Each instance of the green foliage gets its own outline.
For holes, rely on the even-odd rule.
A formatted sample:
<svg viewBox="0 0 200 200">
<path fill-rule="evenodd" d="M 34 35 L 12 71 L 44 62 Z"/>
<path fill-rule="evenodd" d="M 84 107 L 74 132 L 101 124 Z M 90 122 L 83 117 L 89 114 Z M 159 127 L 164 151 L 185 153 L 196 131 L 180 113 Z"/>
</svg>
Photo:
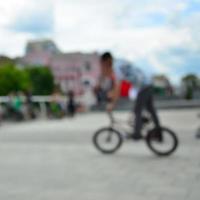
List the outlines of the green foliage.
<svg viewBox="0 0 200 200">
<path fill-rule="evenodd" d="M 195 75 L 193 74 L 190 74 L 186 75 L 184 78 L 183 76 L 182 82 L 187 86 L 193 89 L 196 89 L 199 85 L 199 78 Z"/>
<path fill-rule="evenodd" d="M 5 56 L 0 56 L 0 66 L 14 66 L 15 64 L 15 60 Z"/>
<path fill-rule="evenodd" d="M 16 91 L 24 91 L 31 90 L 34 95 L 48 95 L 52 93 L 54 89 L 54 81 L 53 76 L 50 70 L 46 67 L 32 67 L 23 69 L 19 69 L 10 63 L 7 63 L 3 65 L 0 65 L 0 96 L 7 95 L 11 92 Z"/>
<path fill-rule="evenodd" d="M 26 90 L 31 87 L 30 86 L 31 84 L 27 73 L 23 70 L 18 69 L 11 65 L 0 66 L 0 95 L 7 95 L 12 91 L 21 91 Z"/>
<path fill-rule="evenodd" d="M 197 76 L 194 74 L 190 74 L 186 75 L 186 76 L 182 78 L 182 82 L 186 90 L 185 94 L 185 98 L 188 99 L 188 100 L 193 98 L 194 91 L 198 89 L 200 86 L 200 81 L 198 77 L 199 76 Z"/>
<path fill-rule="evenodd" d="M 54 89 L 54 79 L 52 74 L 48 67 L 31 67 L 27 69 L 26 70 L 26 71 L 29 77 L 31 84 L 32 88 L 31 89 L 33 94 L 36 95 L 48 95 L 52 94 L 52 93 Z"/>
<path fill-rule="evenodd" d="M 153 90 L 155 95 L 161 96 L 165 96 L 165 92 L 166 93 L 164 88 L 154 86 L 153 89 L 155 90 Z"/>
</svg>

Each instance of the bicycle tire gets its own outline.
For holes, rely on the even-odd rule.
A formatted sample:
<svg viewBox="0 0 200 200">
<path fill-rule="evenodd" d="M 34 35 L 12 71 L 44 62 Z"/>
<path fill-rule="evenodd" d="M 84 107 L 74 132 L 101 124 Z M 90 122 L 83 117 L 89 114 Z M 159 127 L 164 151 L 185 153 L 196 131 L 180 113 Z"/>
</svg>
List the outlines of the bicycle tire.
<svg viewBox="0 0 200 200">
<path fill-rule="evenodd" d="M 166 133 L 171 137 L 173 142 L 172 147 L 168 150 L 164 152 L 162 152 L 158 150 L 152 145 L 152 141 L 154 141 L 153 131 L 157 129 L 154 129 L 148 132 L 148 133 L 146 137 L 146 143 L 150 150 L 154 153 L 159 156 L 168 156 L 175 152 L 178 146 L 179 142 L 177 137 L 175 133 L 171 130 L 167 128 L 163 127 L 160 128 L 160 129 L 162 132 L 162 134 Z"/>
<path fill-rule="evenodd" d="M 121 146 L 123 142 L 122 136 L 121 136 L 120 132 L 119 132 L 116 130 L 110 127 L 100 128 L 94 135 L 93 138 L 93 143 L 94 145 L 101 153 L 106 154 L 112 154 L 116 152 Z M 109 134 L 115 134 L 115 136 L 117 136 L 118 141 L 114 147 L 108 150 L 108 149 L 103 148 L 99 141 L 99 136 L 100 136 L 104 133 L 106 132 L 109 132 Z"/>
</svg>

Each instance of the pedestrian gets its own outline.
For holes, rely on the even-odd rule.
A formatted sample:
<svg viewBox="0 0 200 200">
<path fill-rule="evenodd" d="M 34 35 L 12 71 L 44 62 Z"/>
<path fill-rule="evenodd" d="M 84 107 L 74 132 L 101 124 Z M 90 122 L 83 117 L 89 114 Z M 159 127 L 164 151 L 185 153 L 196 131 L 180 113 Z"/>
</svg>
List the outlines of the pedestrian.
<svg viewBox="0 0 200 200">
<path fill-rule="evenodd" d="M 29 90 L 25 91 L 24 96 L 25 94 L 25 103 L 27 111 L 28 118 L 31 119 L 35 119 L 36 117 L 34 110 L 33 102 L 32 95 L 31 91 L 30 90 L 28 91 Z"/>
<path fill-rule="evenodd" d="M 67 112 L 68 116 L 73 117 L 74 117 L 74 116 L 76 112 L 76 105 L 75 101 L 74 92 L 71 90 L 69 91 L 67 97 L 68 95 L 67 108 Z"/>
</svg>

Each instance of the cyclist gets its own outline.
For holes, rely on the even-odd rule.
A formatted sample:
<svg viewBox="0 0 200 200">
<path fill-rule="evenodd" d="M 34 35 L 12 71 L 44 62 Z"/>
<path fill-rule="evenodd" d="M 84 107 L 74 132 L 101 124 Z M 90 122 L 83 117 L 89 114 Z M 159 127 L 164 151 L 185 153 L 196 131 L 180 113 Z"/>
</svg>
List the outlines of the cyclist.
<svg viewBox="0 0 200 200">
<path fill-rule="evenodd" d="M 95 88 L 95 93 L 97 97 L 98 103 L 100 104 L 103 102 L 107 102 L 107 111 L 111 112 L 114 108 L 119 97 L 120 88 L 120 84 L 115 75 L 113 67 L 113 57 L 111 53 L 109 52 L 105 52 L 100 58 L 101 74 L 96 87 Z"/>
<path fill-rule="evenodd" d="M 156 128 L 160 128 L 160 123 L 154 106 L 153 95 L 153 89 L 151 79 L 144 76 L 133 76 L 135 77 L 131 77 L 131 81 L 138 92 L 136 100 L 134 112 L 135 114 L 135 124 L 133 132 L 129 137 L 135 140 L 139 140 L 143 138 L 141 134 L 142 124 L 142 113 L 143 109 L 146 109 L 151 115 Z M 114 108 L 117 101 L 119 97 L 120 89 L 120 84 L 116 77 L 114 73 L 113 64 L 113 58 L 111 54 L 112 53 L 106 52 L 101 57 L 101 74 L 99 82 L 95 90 L 99 101 L 105 100 L 109 101 L 107 108 L 108 111 L 112 111 Z"/>
<path fill-rule="evenodd" d="M 133 132 L 129 137 L 135 140 L 139 140 L 143 138 L 141 134 L 142 124 L 142 113 L 143 109 L 146 109 L 151 115 L 156 128 L 159 128 L 160 126 L 159 120 L 154 106 L 153 95 L 153 90 L 151 78 L 148 78 L 144 76 L 142 77 L 138 77 L 134 76 L 134 80 L 131 80 L 134 86 L 138 92 L 137 96 L 134 110 L 135 116 L 135 124 Z M 101 67 L 101 74 L 99 82 L 96 87 L 95 90 L 98 100 L 100 104 L 102 100 L 103 101 L 107 100 L 109 103 L 107 107 L 107 111 L 112 111 L 114 108 L 117 101 L 119 97 L 120 89 L 120 84 L 115 75 L 113 67 L 113 58 L 111 54 L 112 53 L 107 52 L 102 55 L 100 59 Z"/>
</svg>

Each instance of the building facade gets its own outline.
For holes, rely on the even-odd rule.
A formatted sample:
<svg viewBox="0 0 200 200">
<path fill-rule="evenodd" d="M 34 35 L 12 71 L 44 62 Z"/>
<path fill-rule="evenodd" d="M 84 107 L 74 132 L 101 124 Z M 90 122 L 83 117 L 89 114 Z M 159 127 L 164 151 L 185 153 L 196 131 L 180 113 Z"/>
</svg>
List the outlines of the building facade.
<svg viewBox="0 0 200 200">
<path fill-rule="evenodd" d="M 46 66 L 50 68 L 53 74 L 55 79 L 55 83 L 61 87 L 62 91 L 66 93 L 72 89 L 76 94 L 82 94 L 86 88 L 94 86 L 100 72 L 99 69 L 99 57 L 97 53 L 81 53 L 77 52 L 73 53 L 62 53 L 57 47 L 51 40 L 44 40 L 40 41 L 32 41 L 27 44 L 25 56 L 20 59 L 19 66 Z"/>
<path fill-rule="evenodd" d="M 76 93 L 80 94 L 84 92 L 85 88 L 89 87 L 93 87 L 95 85 L 99 75 L 99 58 L 98 54 L 94 53 L 89 54 L 77 53 L 70 53 L 68 54 L 60 54 L 52 56 L 52 58 L 49 66 L 50 66 L 55 78 L 57 84 L 58 83 L 59 83 L 63 91 L 66 92 L 70 90 L 76 91 Z"/>
</svg>

